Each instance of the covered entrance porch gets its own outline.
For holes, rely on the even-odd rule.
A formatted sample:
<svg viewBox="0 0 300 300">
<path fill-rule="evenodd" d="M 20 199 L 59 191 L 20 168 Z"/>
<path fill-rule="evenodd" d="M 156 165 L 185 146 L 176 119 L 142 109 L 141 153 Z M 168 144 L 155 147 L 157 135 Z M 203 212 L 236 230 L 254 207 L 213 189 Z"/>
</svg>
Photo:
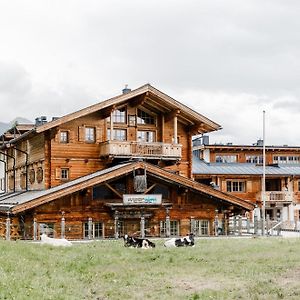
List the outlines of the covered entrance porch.
<svg viewBox="0 0 300 300">
<path fill-rule="evenodd" d="M 162 236 L 160 225 L 161 220 L 166 224 L 165 228 L 165 232 L 164 236 L 170 236 L 170 217 L 169 213 L 173 203 L 163 203 L 159 205 L 147 205 L 141 206 L 131 205 L 127 205 L 120 203 L 108 203 L 105 205 L 111 209 L 111 215 L 114 220 L 114 235 L 116 239 L 125 235 L 143 237 L 157 237 Z"/>
</svg>

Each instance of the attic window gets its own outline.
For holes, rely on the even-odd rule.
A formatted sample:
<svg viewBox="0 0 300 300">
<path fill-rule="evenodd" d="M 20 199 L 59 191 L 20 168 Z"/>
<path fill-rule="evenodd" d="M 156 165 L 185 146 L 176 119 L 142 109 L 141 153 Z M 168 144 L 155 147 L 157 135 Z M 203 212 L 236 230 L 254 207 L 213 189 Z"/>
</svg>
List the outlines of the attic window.
<svg viewBox="0 0 300 300">
<path fill-rule="evenodd" d="M 154 117 L 151 115 L 139 109 L 138 108 L 137 123 L 140 124 L 153 124 L 154 126 L 155 122 L 155 117 Z"/>
<path fill-rule="evenodd" d="M 122 108 L 116 109 L 113 113 L 113 122 L 116 123 L 126 123 L 126 108 L 124 107 Z"/>
</svg>

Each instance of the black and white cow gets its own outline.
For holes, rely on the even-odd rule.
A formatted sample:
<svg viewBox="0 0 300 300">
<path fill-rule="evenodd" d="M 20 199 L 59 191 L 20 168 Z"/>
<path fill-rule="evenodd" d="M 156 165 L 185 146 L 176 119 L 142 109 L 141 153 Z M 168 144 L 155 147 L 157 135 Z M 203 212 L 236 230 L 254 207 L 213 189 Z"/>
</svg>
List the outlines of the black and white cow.
<svg viewBox="0 0 300 300">
<path fill-rule="evenodd" d="M 195 244 L 194 239 L 194 235 L 195 234 L 191 233 L 190 234 L 184 237 L 180 238 L 173 238 L 169 240 L 167 240 L 164 244 L 165 247 L 179 247 L 194 246 Z"/>
<path fill-rule="evenodd" d="M 155 248 L 155 243 L 154 243 L 147 239 L 143 238 L 130 237 L 127 235 L 126 235 L 123 237 L 124 241 L 124 246 L 126 247 L 141 248 L 146 249 L 151 248 Z"/>
</svg>

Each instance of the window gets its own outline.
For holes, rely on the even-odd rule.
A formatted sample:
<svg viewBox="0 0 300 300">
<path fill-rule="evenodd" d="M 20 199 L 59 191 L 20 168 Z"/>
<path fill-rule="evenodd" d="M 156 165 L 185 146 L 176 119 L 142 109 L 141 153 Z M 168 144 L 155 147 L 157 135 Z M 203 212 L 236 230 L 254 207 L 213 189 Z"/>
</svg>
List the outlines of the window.
<svg viewBox="0 0 300 300">
<path fill-rule="evenodd" d="M 136 126 L 136 115 L 129 115 L 128 118 L 128 122 L 129 126 Z"/>
<path fill-rule="evenodd" d="M 94 142 L 95 140 L 95 128 L 93 127 L 85 127 L 85 141 L 88 142 Z"/>
<path fill-rule="evenodd" d="M 209 235 L 209 221 L 207 220 L 195 220 L 195 226 L 194 231 L 196 236 L 200 236 L 207 235 L 205 236 Z"/>
<path fill-rule="evenodd" d="M 62 168 L 61 171 L 61 180 L 68 180 L 69 178 L 69 168 Z"/>
<path fill-rule="evenodd" d="M 155 122 L 155 118 L 149 114 L 139 109 L 138 108 L 137 123 L 140 124 L 153 124 L 154 126 Z"/>
<path fill-rule="evenodd" d="M 237 155 L 216 155 L 216 162 L 219 163 L 236 163 L 237 161 Z"/>
<path fill-rule="evenodd" d="M 92 223 L 91 234 L 91 238 L 95 239 L 99 239 L 103 238 L 103 226 L 102 222 L 94 222 Z M 89 223 L 87 222 L 85 223 L 84 224 L 84 237 L 85 239 L 89 238 Z"/>
<path fill-rule="evenodd" d="M 48 237 L 52 237 L 52 239 L 55 235 L 54 232 L 55 234 L 54 227 L 54 223 L 39 223 L 39 228 L 40 234 L 41 234 L 45 233 Z"/>
<path fill-rule="evenodd" d="M 251 155 L 246 155 L 246 163 L 250 163 L 261 164 L 263 163 L 263 156 L 259 155 L 261 156 Z"/>
<path fill-rule="evenodd" d="M 125 129 L 114 129 L 113 132 L 113 140 L 124 141 L 128 140 L 127 139 L 127 133 Z M 110 131 L 108 128 L 107 133 L 107 137 L 109 141 L 110 139 Z"/>
<path fill-rule="evenodd" d="M 60 131 L 60 143 L 68 143 L 69 141 L 69 132 L 67 131 Z"/>
<path fill-rule="evenodd" d="M 245 181 L 227 181 L 227 192 L 245 192 L 245 185 L 246 187 Z"/>
<path fill-rule="evenodd" d="M 122 108 L 114 110 L 113 114 L 112 118 L 113 116 L 113 122 L 116 123 L 126 123 L 126 110 L 125 108 Z"/>
<path fill-rule="evenodd" d="M 155 132 L 151 131 L 138 131 L 137 134 L 137 140 L 140 142 L 154 142 L 154 140 Z"/>
<path fill-rule="evenodd" d="M 285 156 L 273 156 L 273 163 L 288 164 L 299 164 L 300 162 L 300 156 L 289 156 L 283 155 Z"/>
<path fill-rule="evenodd" d="M 175 220 L 170 220 L 170 236 L 179 236 L 179 221 Z M 161 221 L 160 224 L 160 232 L 161 236 L 166 236 L 166 221 Z"/>
</svg>

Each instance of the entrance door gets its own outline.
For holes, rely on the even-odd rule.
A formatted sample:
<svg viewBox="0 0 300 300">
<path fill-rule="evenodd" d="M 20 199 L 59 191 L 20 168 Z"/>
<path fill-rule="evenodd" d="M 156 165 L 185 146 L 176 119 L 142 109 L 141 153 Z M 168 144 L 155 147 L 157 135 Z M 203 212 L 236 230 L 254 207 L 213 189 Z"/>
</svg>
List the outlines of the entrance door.
<svg viewBox="0 0 300 300">
<path fill-rule="evenodd" d="M 124 235 L 126 234 L 130 236 L 139 236 L 140 234 L 140 219 L 123 219 L 122 222 L 122 234 Z"/>
</svg>

